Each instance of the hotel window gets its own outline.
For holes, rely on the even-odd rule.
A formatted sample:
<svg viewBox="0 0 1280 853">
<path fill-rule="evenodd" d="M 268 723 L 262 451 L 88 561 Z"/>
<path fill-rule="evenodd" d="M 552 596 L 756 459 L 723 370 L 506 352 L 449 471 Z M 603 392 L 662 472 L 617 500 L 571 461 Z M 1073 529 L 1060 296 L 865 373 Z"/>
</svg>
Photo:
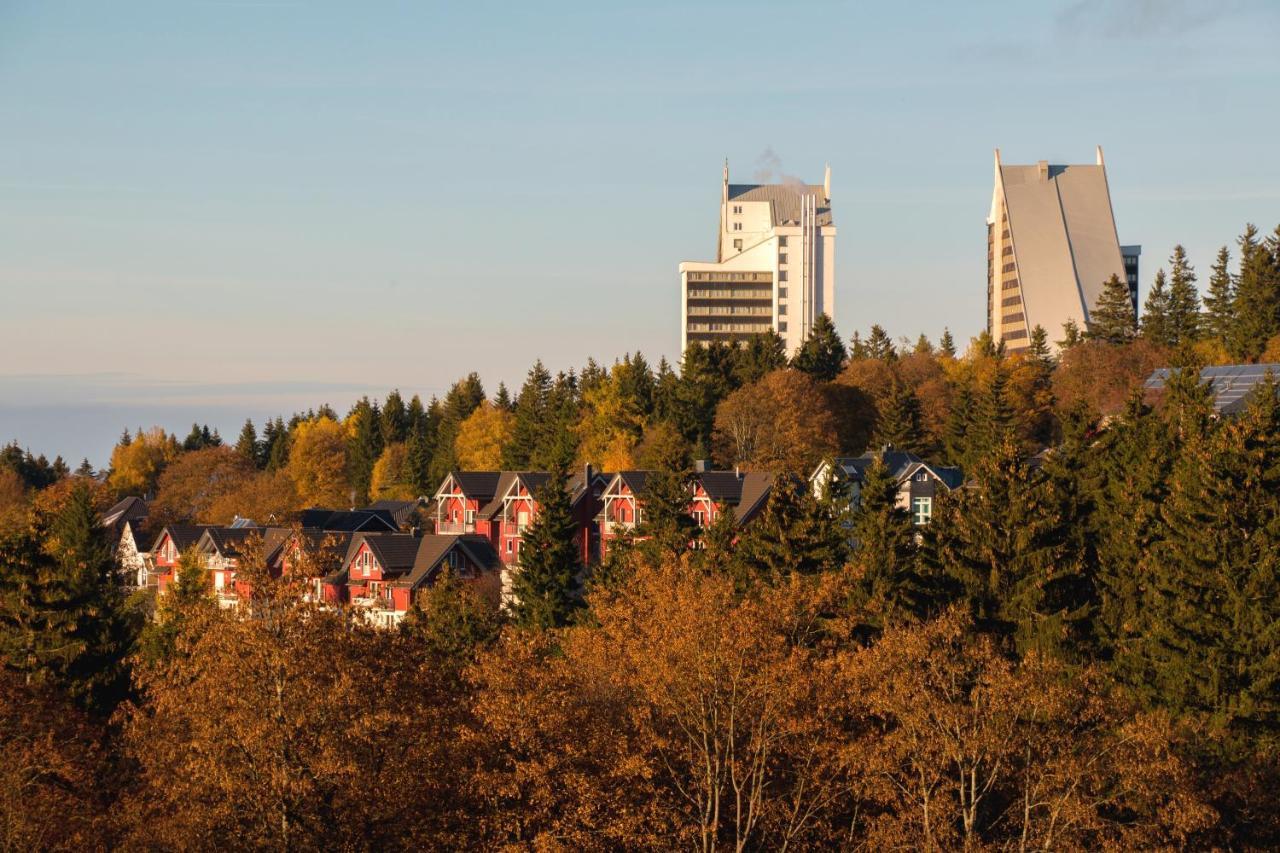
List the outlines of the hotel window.
<svg viewBox="0 0 1280 853">
<path fill-rule="evenodd" d="M 742 222 L 733 222 L 733 231 L 742 231 Z"/>
<path fill-rule="evenodd" d="M 778 331 L 781 333 L 787 331 L 787 321 L 778 321 Z"/>
<path fill-rule="evenodd" d="M 786 264 L 788 261 L 788 255 L 784 252 L 780 252 L 778 258 L 780 264 Z"/>
<path fill-rule="evenodd" d="M 932 510 L 932 498 L 926 497 L 918 497 L 913 499 L 912 506 L 913 522 L 917 525 L 923 525 L 928 524 L 931 518 Z"/>
<path fill-rule="evenodd" d="M 788 312 L 786 311 L 787 305 L 779 303 L 778 312 L 780 316 L 784 315 Z"/>
<path fill-rule="evenodd" d="M 787 236 L 780 236 L 778 243 L 779 247 L 787 247 Z"/>
<path fill-rule="evenodd" d="M 732 211 L 735 214 L 742 214 L 742 205 L 734 205 Z"/>
<path fill-rule="evenodd" d="M 739 251 L 743 248 L 743 243 L 742 239 L 736 239 L 733 241 L 734 249 Z"/>
<path fill-rule="evenodd" d="M 788 281 L 788 272 L 785 270 L 779 270 L 779 281 Z"/>
<path fill-rule="evenodd" d="M 778 288 L 778 297 L 781 299 L 785 299 L 787 296 L 787 289 L 782 287 Z"/>
</svg>

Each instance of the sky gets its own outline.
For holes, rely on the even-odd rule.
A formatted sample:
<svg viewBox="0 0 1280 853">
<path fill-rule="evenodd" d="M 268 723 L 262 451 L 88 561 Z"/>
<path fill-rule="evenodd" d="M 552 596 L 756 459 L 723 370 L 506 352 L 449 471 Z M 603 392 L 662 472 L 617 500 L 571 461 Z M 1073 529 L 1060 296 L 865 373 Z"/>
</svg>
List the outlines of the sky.
<svg viewBox="0 0 1280 853">
<path fill-rule="evenodd" d="M 879 322 L 894 336 L 977 335 L 985 321 L 985 226 L 996 146 L 1006 162 L 1093 162 L 1094 145 L 1103 145 L 1120 242 L 1143 244 L 1142 290 L 1178 242 L 1206 278 L 1215 251 L 1251 221 L 1267 232 L 1280 223 L 1280 4 L 1272 0 L 1069 0 L 1062 2 L 787 3 L 656 0 L 649 2 L 290 2 L 286 0 L 0 0 L 0 440 L 102 465 L 122 428 L 158 424 L 183 436 L 195 419 L 233 438 L 243 422 L 330 402 L 342 412 L 362 393 L 440 394 L 467 371 L 516 389 L 535 357 L 557 371 L 635 351 L 679 361 L 679 261 L 713 258 L 723 159 L 735 182 L 748 182 L 775 157 L 785 171 L 817 184 L 829 162 L 837 237 L 836 325 L 846 337 Z"/>
</svg>

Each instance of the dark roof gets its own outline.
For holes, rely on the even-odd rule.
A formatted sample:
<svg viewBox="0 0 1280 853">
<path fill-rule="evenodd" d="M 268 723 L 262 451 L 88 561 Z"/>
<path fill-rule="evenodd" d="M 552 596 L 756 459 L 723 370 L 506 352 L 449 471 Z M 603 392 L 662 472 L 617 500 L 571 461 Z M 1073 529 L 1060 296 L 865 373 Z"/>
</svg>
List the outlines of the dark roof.
<svg viewBox="0 0 1280 853">
<path fill-rule="evenodd" d="M 401 574 L 412 570 L 422 537 L 413 534 L 391 533 L 378 533 L 361 536 L 362 543 L 367 545 L 380 565 L 384 574 Z M 353 546 L 358 550 L 358 545 L 353 541 Z"/>
<path fill-rule="evenodd" d="M 168 535 L 178 551 L 184 551 L 199 540 L 206 530 L 214 525 L 194 525 L 174 524 L 167 526 L 160 531 L 149 550 L 151 552 L 155 551 L 164 537 Z"/>
<path fill-rule="evenodd" d="M 103 514 L 100 523 L 104 526 L 112 526 L 121 532 L 124 523 L 146 519 L 149 514 L 149 504 L 141 498 L 134 496 L 129 496 L 116 503 Z"/>
<path fill-rule="evenodd" d="M 381 531 L 394 532 L 398 530 L 398 525 L 390 513 L 384 510 L 331 510 L 319 508 L 308 508 L 301 513 L 300 526 L 305 529 L 352 532 L 367 531 Z"/>
<path fill-rule="evenodd" d="M 616 476 L 621 479 L 624 484 L 626 484 L 633 494 L 638 496 L 643 493 L 647 479 L 651 472 L 647 471 L 634 470 L 632 471 L 619 471 Z"/>
<path fill-rule="evenodd" d="M 505 494 L 520 475 L 519 472 L 509 471 L 500 472 L 491 499 L 486 503 L 482 505 L 477 515 L 481 519 L 491 519 L 501 511 Z M 464 487 L 462 492 L 470 497 L 476 497 Z"/>
<path fill-rule="evenodd" d="M 909 476 L 920 466 L 924 466 L 941 480 L 949 488 L 958 488 L 963 482 L 963 474 L 960 469 L 927 463 L 916 455 L 905 451 L 888 450 L 883 452 L 883 461 L 895 478 L 899 481 Z M 868 452 L 856 457 L 840 457 L 833 460 L 836 466 L 856 482 L 862 482 L 868 469 L 880 453 Z"/>
<path fill-rule="evenodd" d="M 764 504 L 774 481 L 774 475 L 767 472 L 702 471 L 694 474 L 694 480 L 700 483 L 707 496 L 716 502 L 733 506 L 735 513 L 735 520 L 740 523 L 750 519 Z"/>
<path fill-rule="evenodd" d="M 1200 374 L 1201 382 L 1209 386 L 1215 410 L 1220 414 L 1237 414 L 1244 410 L 1249 396 L 1256 386 L 1270 373 L 1276 381 L 1280 382 L 1280 363 L 1263 363 L 1214 366 L 1202 368 Z M 1143 384 L 1148 391 L 1162 391 L 1168 380 L 1179 368 L 1161 368 L 1154 371 Z"/>
<path fill-rule="evenodd" d="M 411 571 L 396 583 L 413 589 L 434 579 L 438 574 L 446 557 L 455 547 L 461 549 L 471 561 L 483 570 L 493 571 L 501 568 L 501 559 L 486 537 L 475 534 L 457 535 L 429 535 L 421 537 L 421 543 L 416 554 Z"/>
<path fill-rule="evenodd" d="M 361 510 L 389 517 L 397 526 L 403 526 L 420 506 L 419 500 L 378 500 Z"/>
<path fill-rule="evenodd" d="M 259 528 L 250 528 L 210 527 L 204 531 L 200 541 L 203 543 L 207 542 L 214 551 L 224 557 L 239 557 L 243 544 L 251 538 L 265 539 L 266 530 Z"/>
<path fill-rule="evenodd" d="M 345 569 L 345 561 L 341 559 L 346 555 L 354 533 L 342 531 L 328 531 L 317 529 L 303 529 L 295 531 L 289 528 L 270 528 L 267 533 L 265 546 L 267 555 L 266 562 L 273 566 L 281 560 L 286 545 L 293 540 L 293 535 L 296 531 L 301 541 L 309 550 L 320 552 L 322 556 L 340 560 L 342 564 L 338 570 Z"/>
<path fill-rule="evenodd" d="M 493 499 L 498 491 L 498 485 L 503 475 L 501 471 L 453 471 L 450 475 L 466 497 L 487 502 Z"/>
</svg>

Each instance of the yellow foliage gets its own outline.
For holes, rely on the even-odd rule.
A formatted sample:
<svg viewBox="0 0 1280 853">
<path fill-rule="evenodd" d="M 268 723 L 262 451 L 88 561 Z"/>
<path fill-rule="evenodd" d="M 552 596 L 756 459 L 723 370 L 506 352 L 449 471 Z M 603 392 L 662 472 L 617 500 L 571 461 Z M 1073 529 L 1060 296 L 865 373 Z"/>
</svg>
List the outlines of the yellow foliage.
<svg viewBox="0 0 1280 853">
<path fill-rule="evenodd" d="M 322 417 L 298 424 L 293 434 L 287 471 L 304 506 L 344 507 L 350 503 L 350 492 L 347 476 L 347 433 L 345 428 L 331 418 Z"/>
<path fill-rule="evenodd" d="M 485 400 L 476 410 L 461 423 L 455 443 L 455 454 L 458 466 L 463 470 L 496 470 L 500 468 L 503 448 L 512 438 L 514 431 L 514 415 L 505 409 L 497 407 Z"/>
<path fill-rule="evenodd" d="M 579 463 L 592 463 L 604 470 L 616 471 L 633 468 L 635 450 L 645 429 L 646 421 L 635 400 L 623 393 L 620 383 L 621 374 L 615 368 L 609 378 L 598 383 L 584 393 L 581 419 L 575 428 L 579 438 Z"/>
<path fill-rule="evenodd" d="M 1275 363 L 1280 362 L 1280 335 L 1276 335 L 1269 339 L 1265 348 L 1259 360 L 1262 363 Z"/>
<path fill-rule="evenodd" d="M 392 500 L 411 500 L 417 497 L 408 481 L 406 466 L 408 454 L 407 443 L 397 442 L 387 446 L 373 467 L 371 478 L 370 495 L 373 500 L 387 499 Z"/>
<path fill-rule="evenodd" d="M 180 451 L 177 439 L 158 427 L 153 427 L 150 431 L 138 435 L 127 445 L 117 445 L 112 452 L 109 485 L 118 494 L 143 494 L 154 490 L 160 475 L 168 463 L 178 456 Z"/>
</svg>

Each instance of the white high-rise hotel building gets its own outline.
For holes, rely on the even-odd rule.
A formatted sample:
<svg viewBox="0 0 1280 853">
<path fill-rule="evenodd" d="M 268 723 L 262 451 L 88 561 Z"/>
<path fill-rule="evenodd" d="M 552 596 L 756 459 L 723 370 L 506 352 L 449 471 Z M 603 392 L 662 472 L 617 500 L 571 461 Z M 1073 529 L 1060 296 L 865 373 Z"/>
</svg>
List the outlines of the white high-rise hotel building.
<svg viewBox="0 0 1280 853">
<path fill-rule="evenodd" d="M 821 186 L 796 183 L 764 184 L 730 184 L 727 161 L 723 177 L 717 258 L 715 262 L 684 262 L 679 265 L 681 280 L 681 351 L 694 342 L 736 342 L 773 329 L 783 338 L 789 355 L 798 350 L 819 314 L 834 315 L 835 249 L 836 229 L 832 220 L 829 166 Z"/>
</svg>

